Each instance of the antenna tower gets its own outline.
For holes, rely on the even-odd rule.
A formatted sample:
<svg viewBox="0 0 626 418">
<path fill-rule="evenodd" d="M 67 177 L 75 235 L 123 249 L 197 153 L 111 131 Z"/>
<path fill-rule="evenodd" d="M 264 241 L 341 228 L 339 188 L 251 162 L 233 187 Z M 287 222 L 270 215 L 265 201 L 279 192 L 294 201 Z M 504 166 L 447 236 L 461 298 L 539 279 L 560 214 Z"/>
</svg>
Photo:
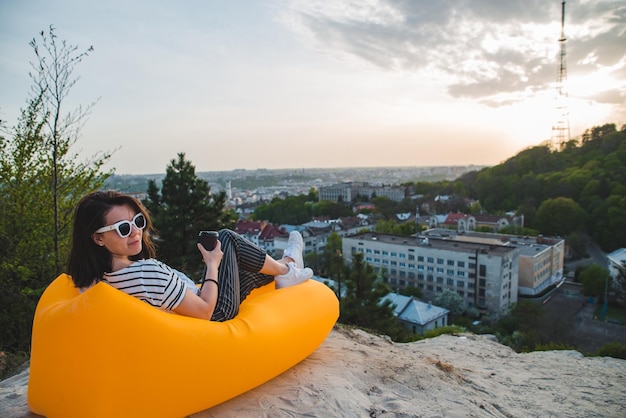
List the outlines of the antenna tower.
<svg viewBox="0 0 626 418">
<path fill-rule="evenodd" d="M 556 124 L 552 128 L 552 141 L 553 145 L 557 150 L 561 150 L 566 142 L 570 141 L 570 134 L 569 113 L 567 101 L 568 95 L 565 87 L 565 83 L 567 79 L 566 54 L 566 40 L 564 27 L 565 25 L 565 1 L 562 1 L 561 35 L 559 39 L 560 51 L 560 59 L 557 76 L 556 90 L 557 88 L 556 107 L 558 119 Z"/>
</svg>

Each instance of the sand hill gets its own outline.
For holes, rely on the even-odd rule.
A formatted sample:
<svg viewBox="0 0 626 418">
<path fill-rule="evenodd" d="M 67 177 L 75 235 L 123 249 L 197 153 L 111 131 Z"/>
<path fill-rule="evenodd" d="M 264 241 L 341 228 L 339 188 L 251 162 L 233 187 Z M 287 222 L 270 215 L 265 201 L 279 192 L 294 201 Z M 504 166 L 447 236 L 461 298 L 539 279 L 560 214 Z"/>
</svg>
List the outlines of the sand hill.
<svg viewBox="0 0 626 418">
<path fill-rule="evenodd" d="M 214 408 L 194 414 L 193 418 L 236 416 L 243 417 L 484 417 L 626 417 L 626 361 L 607 357 L 584 357 L 576 351 L 556 351 L 519 354 L 487 337 L 470 334 L 444 336 L 407 344 L 397 344 L 359 330 L 349 330 L 339 327 L 334 329 L 320 348 L 304 361 L 266 384 Z M 26 401 L 28 369 L 20 374 L 0 383 L 0 416 L 7 418 L 36 417 L 28 412 Z"/>
</svg>

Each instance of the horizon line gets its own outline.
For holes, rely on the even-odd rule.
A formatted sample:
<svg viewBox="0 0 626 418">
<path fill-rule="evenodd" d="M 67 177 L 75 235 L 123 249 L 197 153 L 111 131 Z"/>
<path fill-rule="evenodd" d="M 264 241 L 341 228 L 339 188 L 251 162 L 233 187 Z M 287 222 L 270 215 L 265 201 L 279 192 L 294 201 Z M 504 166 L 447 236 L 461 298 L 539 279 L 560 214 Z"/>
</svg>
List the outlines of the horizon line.
<svg viewBox="0 0 626 418">
<path fill-rule="evenodd" d="M 371 166 L 321 167 L 298 167 L 276 168 L 264 168 L 260 167 L 251 169 L 247 168 L 240 168 L 217 170 L 196 170 L 196 174 L 205 173 L 220 173 L 246 171 L 295 171 L 318 170 L 326 170 L 369 169 L 405 169 L 428 168 L 441 168 L 464 167 L 490 167 L 493 165 L 472 163 L 470 164 L 435 165 L 422 165 L 400 166 Z M 165 174 L 165 171 L 161 173 L 113 173 L 112 176 L 134 176 L 157 175 Z"/>
</svg>

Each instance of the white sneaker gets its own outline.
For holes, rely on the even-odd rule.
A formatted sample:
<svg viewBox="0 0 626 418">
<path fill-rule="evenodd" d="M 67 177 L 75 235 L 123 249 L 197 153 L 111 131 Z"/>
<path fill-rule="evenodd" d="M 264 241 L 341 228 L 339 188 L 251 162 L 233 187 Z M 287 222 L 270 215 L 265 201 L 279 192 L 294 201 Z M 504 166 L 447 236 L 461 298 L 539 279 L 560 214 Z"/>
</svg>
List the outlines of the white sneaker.
<svg viewBox="0 0 626 418">
<path fill-rule="evenodd" d="M 283 257 L 288 257 L 294 260 L 296 268 L 304 269 L 303 255 L 303 251 L 304 247 L 303 239 L 300 233 L 294 230 L 289 235 L 287 246 L 283 253 Z"/>
<path fill-rule="evenodd" d="M 287 263 L 289 270 L 286 274 L 277 276 L 275 276 L 275 288 L 278 289 L 284 288 L 296 285 L 301 283 L 313 277 L 313 273 L 312 269 L 308 268 L 300 268 L 296 267 L 294 263 Z"/>
</svg>

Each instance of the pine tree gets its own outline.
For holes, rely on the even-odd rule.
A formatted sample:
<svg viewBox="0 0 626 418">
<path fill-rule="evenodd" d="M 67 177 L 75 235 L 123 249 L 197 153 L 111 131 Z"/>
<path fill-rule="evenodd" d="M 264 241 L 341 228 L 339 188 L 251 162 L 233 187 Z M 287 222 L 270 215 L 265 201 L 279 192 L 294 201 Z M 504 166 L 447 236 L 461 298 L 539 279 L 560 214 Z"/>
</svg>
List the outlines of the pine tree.
<svg viewBox="0 0 626 418">
<path fill-rule="evenodd" d="M 393 314 L 393 308 L 390 302 L 382 300 L 391 290 L 387 284 L 380 278 L 376 274 L 371 266 L 363 260 L 363 253 L 353 253 L 352 268 L 342 286 L 346 289 L 340 303 L 341 312 L 339 320 L 343 324 L 354 325 L 379 332 L 388 335 L 395 340 L 401 339 L 404 332 Z"/>
<path fill-rule="evenodd" d="M 179 153 L 177 159 L 171 160 L 166 169 L 166 175 L 162 182 L 160 194 L 154 179 L 150 181 L 148 187 L 148 196 L 144 204 L 151 213 L 152 219 L 157 232 L 156 238 L 158 258 L 175 268 L 182 270 L 193 276 L 199 274 L 201 269 L 200 255 L 196 246 L 198 234 L 201 230 L 218 230 L 224 228 L 233 228 L 236 218 L 234 212 L 226 209 L 226 195 L 223 191 L 212 195 L 208 182 L 197 177 L 195 171 L 195 167 L 186 159 L 184 153 Z"/>
</svg>

